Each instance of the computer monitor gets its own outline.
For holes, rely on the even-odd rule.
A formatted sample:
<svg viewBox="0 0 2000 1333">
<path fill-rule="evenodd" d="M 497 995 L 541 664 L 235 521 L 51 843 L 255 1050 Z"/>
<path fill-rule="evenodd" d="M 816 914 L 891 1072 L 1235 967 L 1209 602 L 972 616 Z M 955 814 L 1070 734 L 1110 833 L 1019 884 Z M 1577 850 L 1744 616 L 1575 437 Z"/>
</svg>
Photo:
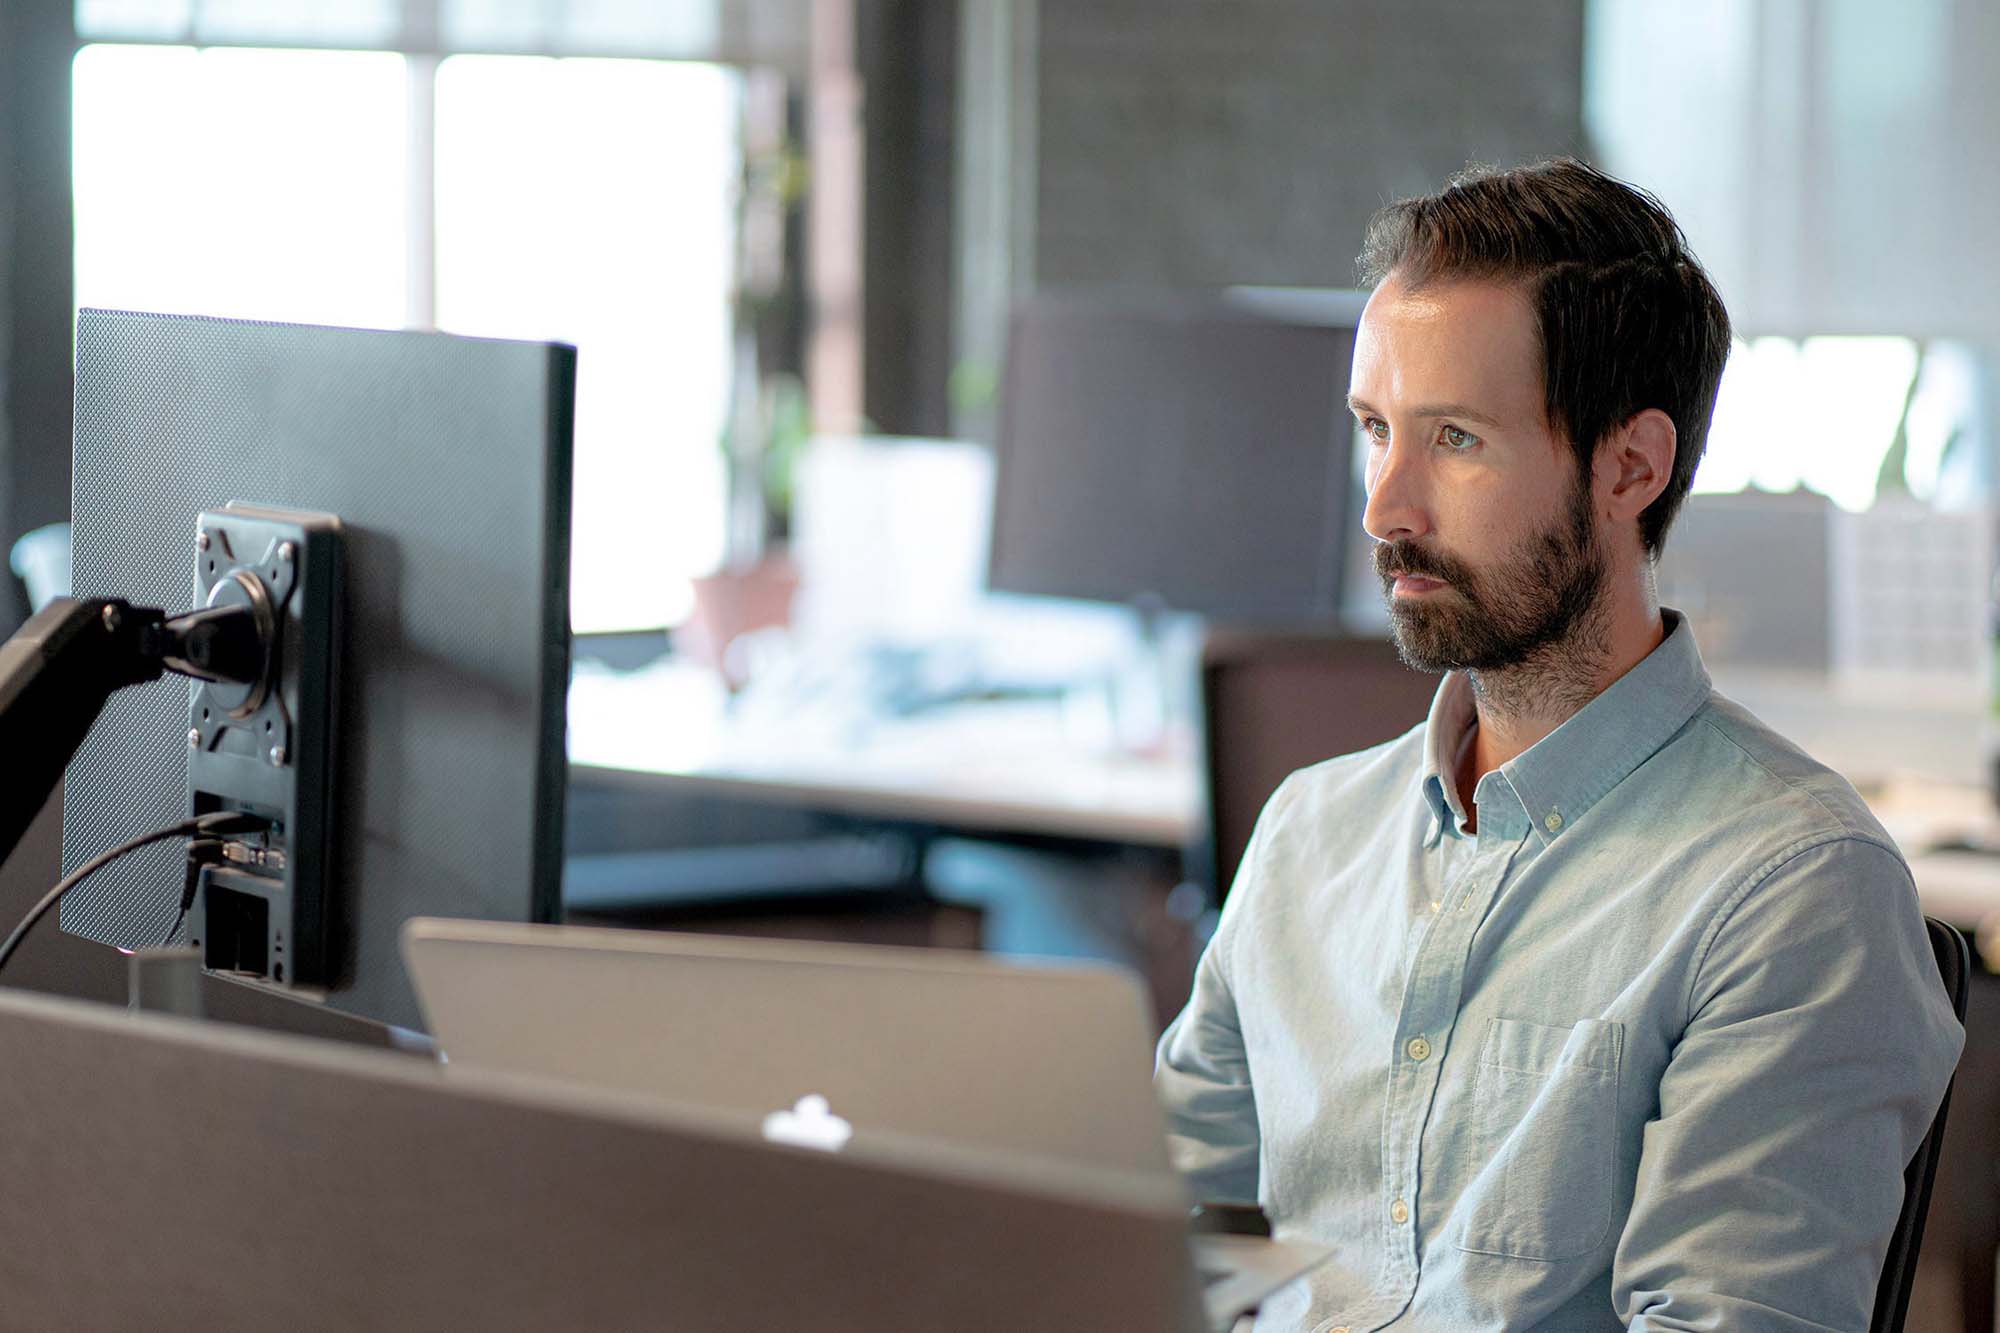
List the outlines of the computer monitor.
<svg viewBox="0 0 2000 1333">
<path fill-rule="evenodd" d="M 365 331 L 87 310 L 78 317 L 72 574 L 75 592 L 182 611 L 192 597 L 197 515 L 234 501 L 335 514 L 342 525 L 344 631 L 337 666 L 329 886 L 331 975 L 323 996 L 328 1006 L 406 1027 L 420 1020 L 397 950 L 400 923 L 417 914 L 547 922 L 559 914 L 563 805 L 573 348 L 422 333 Z M 189 682 L 171 677 L 115 694 L 67 771 L 63 804 L 64 871 L 127 839 L 188 814 Z M 176 919 L 184 853 L 172 842 L 138 852 L 101 870 L 63 901 L 64 930 L 128 950 L 161 944 Z"/>
<path fill-rule="evenodd" d="M 1011 324 L 1000 413 L 989 586 L 998 591 L 1147 605 L 1250 625 L 1331 625 L 1338 616 L 1348 522 L 1353 428 L 1345 403 L 1354 337 L 1353 327 L 1284 319 L 1217 298 L 1138 298 L 1064 293 L 1033 298 L 1016 310 Z"/>
</svg>

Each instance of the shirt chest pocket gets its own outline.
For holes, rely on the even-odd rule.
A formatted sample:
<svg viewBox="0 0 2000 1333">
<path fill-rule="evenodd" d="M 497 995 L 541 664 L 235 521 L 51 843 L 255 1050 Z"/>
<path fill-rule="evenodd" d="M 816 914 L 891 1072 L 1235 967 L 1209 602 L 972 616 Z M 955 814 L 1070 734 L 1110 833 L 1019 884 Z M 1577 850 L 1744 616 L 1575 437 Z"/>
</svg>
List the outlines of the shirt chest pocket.
<svg viewBox="0 0 2000 1333">
<path fill-rule="evenodd" d="M 1623 1024 L 1587 1019 L 1567 1028 L 1498 1018 L 1489 1020 L 1474 1070 L 1467 1141 L 1474 1157 L 1466 1166 L 1473 1176 L 1461 1201 L 1466 1221 L 1456 1245 L 1468 1251 L 1536 1261 L 1570 1260 L 1593 1252 L 1609 1235 L 1617 1190 L 1619 1082 L 1623 1048 Z"/>
</svg>

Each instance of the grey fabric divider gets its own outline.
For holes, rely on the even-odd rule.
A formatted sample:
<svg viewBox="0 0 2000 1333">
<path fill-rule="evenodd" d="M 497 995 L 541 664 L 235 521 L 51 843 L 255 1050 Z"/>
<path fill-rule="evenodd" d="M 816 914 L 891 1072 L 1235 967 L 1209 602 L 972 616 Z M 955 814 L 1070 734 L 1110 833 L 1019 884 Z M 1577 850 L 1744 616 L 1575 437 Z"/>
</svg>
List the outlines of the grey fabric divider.
<svg viewBox="0 0 2000 1333">
<path fill-rule="evenodd" d="M 996 1163 L 934 1148 L 891 1163 L 879 1153 L 829 1155 L 765 1145 L 745 1129 L 653 1103 L 434 1067 L 390 1054 L 17 993 L 0 993 L 0 1236 L 0 1325 L 10 1328 L 172 1327 L 325 1329 L 610 1328 L 873 1330 L 923 1328 L 1182 1328 L 1195 1303 L 1177 1206 L 1154 1182 Z"/>
</svg>

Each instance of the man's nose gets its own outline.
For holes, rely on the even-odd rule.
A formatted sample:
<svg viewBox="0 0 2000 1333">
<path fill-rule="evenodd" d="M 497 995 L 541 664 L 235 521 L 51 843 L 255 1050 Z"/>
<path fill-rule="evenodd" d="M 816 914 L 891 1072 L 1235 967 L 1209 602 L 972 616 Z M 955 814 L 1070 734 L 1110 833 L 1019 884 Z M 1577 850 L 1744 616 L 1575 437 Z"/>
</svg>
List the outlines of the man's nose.
<svg viewBox="0 0 2000 1333">
<path fill-rule="evenodd" d="M 1411 450 L 1393 442 L 1372 456 L 1367 477 L 1367 500 L 1363 517 L 1364 530 L 1377 541 L 1388 542 L 1422 537 L 1429 531 L 1424 482 L 1419 461 L 1411 457 Z"/>
</svg>

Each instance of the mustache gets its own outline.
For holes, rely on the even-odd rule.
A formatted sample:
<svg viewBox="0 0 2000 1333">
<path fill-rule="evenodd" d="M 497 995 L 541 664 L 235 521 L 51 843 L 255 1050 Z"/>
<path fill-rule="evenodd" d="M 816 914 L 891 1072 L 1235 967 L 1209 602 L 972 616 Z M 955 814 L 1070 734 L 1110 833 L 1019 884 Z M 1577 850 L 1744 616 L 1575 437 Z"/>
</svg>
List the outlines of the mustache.
<svg viewBox="0 0 2000 1333">
<path fill-rule="evenodd" d="M 1434 579 L 1454 585 L 1462 585 L 1468 581 L 1463 566 L 1456 560 L 1409 540 L 1377 543 L 1373 551 L 1373 560 L 1377 573 L 1386 583 L 1404 575 Z"/>
</svg>

